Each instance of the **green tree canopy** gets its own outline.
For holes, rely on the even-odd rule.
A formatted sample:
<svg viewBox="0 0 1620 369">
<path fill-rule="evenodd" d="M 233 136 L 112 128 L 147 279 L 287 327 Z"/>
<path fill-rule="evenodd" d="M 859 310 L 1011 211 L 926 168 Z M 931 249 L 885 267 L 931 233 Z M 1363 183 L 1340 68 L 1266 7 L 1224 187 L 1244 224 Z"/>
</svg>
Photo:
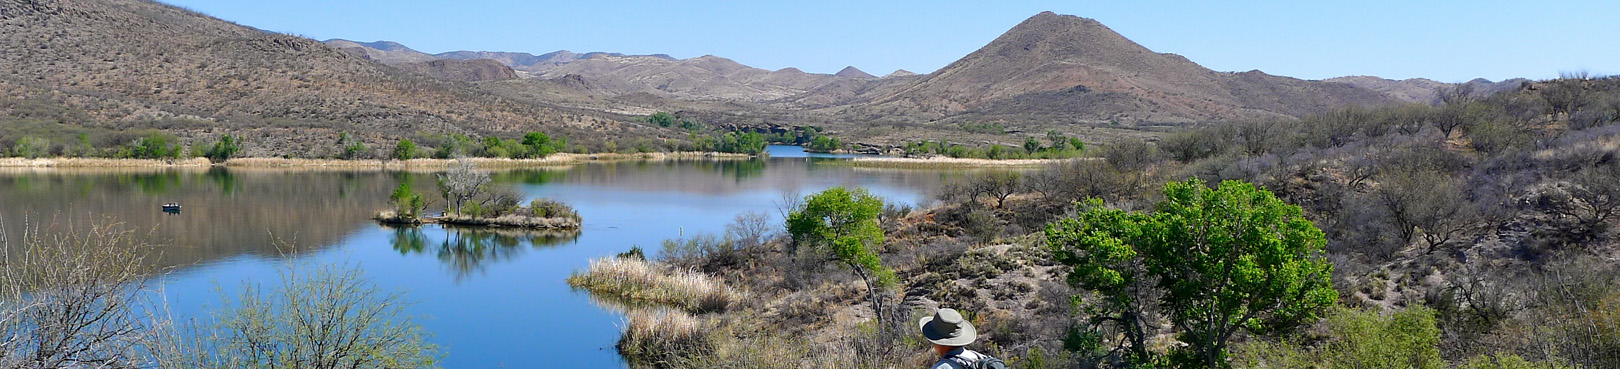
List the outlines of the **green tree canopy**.
<svg viewBox="0 0 1620 369">
<path fill-rule="evenodd" d="M 400 140 L 396 146 L 392 154 L 392 157 L 397 160 L 408 160 L 416 157 L 417 146 L 411 140 Z"/>
<path fill-rule="evenodd" d="M 1141 346 L 1158 326 L 1147 317 L 1162 316 L 1185 347 L 1174 348 L 1167 360 L 1181 368 L 1224 368 L 1227 343 L 1238 331 L 1266 334 L 1288 330 L 1316 321 L 1324 309 L 1336 303 L 1337 293 L 1331 286 L 1332 265 L 1321 257 L 1325 242 L 1322 232 L 1303 216 L 1300 207 L 1283 203 L 1270 192 L 1242 181 L 1226 181 L 1213 190 L 1197 179 L 1165 184 L 1164 199 L 1152 213 L 1137 213 L 1105 208 L 1094 199 L 1080 215 L 1050 224 L 1045 233 L 1057 259 L 1070 268 L 1069 283 L 1093 295 L 1086 312 L 1092 315 L 1090 331 L 1078 334 L 1095 348 L 1108 329 L 1127 339 L 1120 346 L 1130 361 L 1145 364 L 1162 360 Z"/>
<path fill-rule="evenodd" d="M 882 319 L 882 306 L 875 289 L 895 283 L 895 274 L 883 265 L 875 250 L 884 242 L 885 236 L 877 221 L 884 205 L 881 200 L 864 189 L 848 190 L 842 187 L 835 187 L 807 197 L 800 208 L 790 213 L 786 218 L 786 226 L 794 242 L 830 254 L 837 260 L 847 265 L 867 285 L 874 312 Z"/>
</svg>

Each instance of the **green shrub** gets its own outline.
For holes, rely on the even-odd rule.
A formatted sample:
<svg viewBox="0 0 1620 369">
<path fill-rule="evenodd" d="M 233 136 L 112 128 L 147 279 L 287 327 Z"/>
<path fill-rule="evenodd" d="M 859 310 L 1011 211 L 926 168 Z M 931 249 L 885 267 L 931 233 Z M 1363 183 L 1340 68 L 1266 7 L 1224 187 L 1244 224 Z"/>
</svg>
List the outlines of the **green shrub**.
<svg viewBox="0 0 1620 369">
<path fill-rule="evenodd" d="M 540 198 L 532 201 L 529 205 L 530 210 L 534 216 L 544 218 L 563 218 L 576 220 L 580 220 L 579 214 L 570 206 L 564 203 L 550 199 Z"/>
</svg>

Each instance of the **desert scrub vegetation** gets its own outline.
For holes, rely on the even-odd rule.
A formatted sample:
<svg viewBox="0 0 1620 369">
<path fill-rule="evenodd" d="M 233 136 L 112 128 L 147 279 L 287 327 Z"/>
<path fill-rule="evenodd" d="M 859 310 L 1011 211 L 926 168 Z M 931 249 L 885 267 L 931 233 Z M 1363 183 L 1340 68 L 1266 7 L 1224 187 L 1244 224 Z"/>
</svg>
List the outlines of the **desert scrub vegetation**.
<svg viewBox="0 0 1620 369">
<path fill-rule="evenodd" d="M 440 353 L 425 341 L 423 330 L 401 311 L 407 304 L 403 293 L 380 291 L 355 268 L 344 265 L 309 266 L 288 265 L 282 269 L 283 282 L 266 295 L 257 283 L 245 283 L 241 297 L 203 319 L 178 321 L 154 295 L 153 275 L 165 272 L 149 261 L 159 246 L 140 241 L 136 233 L 112 221 L 87 225 L 31 226 L 15 235 L 0 227 L 0 249 L 7 265 L 0 273 L 0 331 L 8 339 L 0 340 L 0 366 L 11 368 L 217 368 L 272 367 L 334 368 L 355 367 L 400 368 L 432 368 Z"/>
<path fill-rule="evenodd" d="M 918 157 L 932 155 L 963 159 L 986 159 L 1003 160 L 1026 159 L 1064 159 L 1089 156 L 1086 145 L 1079 139 L 1065 136 L 1057 131 L 1049 131 L 1043 139 L 1034 136 L 1028 137 L 1017 147 L 996 144 L 980 147 L 965 146 L 942 139 L 934 141 L 920 141 L 906 145 L 904 151 L 906 157 Z"/>
<path fill-rule="evenodd" d="M 730 304 L 741 297 L 741 292 L 735 291 L 721 282 L 699 272 L 671 269 L 634 258 L 611 257 L 593 260 L 585 270 L 572 273 L 566 281 L 573 287 L 588 290 L 596 296 L 632 302 L 647 303 L 674 307 L 693 314 L 724 311 Z"/>
<path fill-rule="evenodd" d="M 281 270 L 281 284 L 266 290 L 253 282 L 244 282 L 240 296 L 233 300 L 227 299 L 206 317 L 177 323 L 161 336 L 154 350 L 157 362 L 165 368 L 232 368 L 255 367 L 336 368 L 433 368 L 442 355 L 437 347 L 427 342 L 428 333 L 403 311 L 408 304 L 403 293 L 384 291 L 367 280 L 359 268 L 343 265 L 289 265 Z"/>
<path fill-rule="evenodd" d="M 6 339 L 0 341 L 0 366 L 11 368 L 67 368 L 88 365 L 133 366 L 149 364 L 149 358 L 143 354 L 155 337 L 155 323 L 144 318 L 147 276 L 154 271 L 146 256 L 153 250 L 152 246 L 138 241 L 133 232 L 112 222 L 78 227 L 69 225 L 64 229 L 33 227 L 24 229 L 20 234 L 10 234 L 0 225 L 0 252 L 4 253 L 5 267 L 0 270 L 0 332 Z"/>
<path fill-rule="evenodd" d="M 770 368 L 833 352 L 848 355 L 819 362 L 875 367 L 927 365 L 914 331 L 877 324 L 878 316 L 896 318 L 942 306 L 966 311 L 983 336 L 981 349 L 1024 367 L 1121 368 L 1139 364 L 1173 367 L 1599 368 L 1620 365 L 1613 332 L 1620 273 L 1610 262 L 1619 250 L 1607 187 L 1620 154 L 1620 124 L 1571 121 L 1598 102 L 1551 108 L 1545 88 L 1576 88 L 1585 102 L 1620 96 L 1620 78 L 1590 77 L 1576 81 L 1541 81 L 1489 95 L 1452 91 L 1437 105 L 1343 109 L 1295 121 L 1246 121 L 1212 124 L 1156 142 L 1124 141 L 1101 146 L 1094 159 L 1052 163 L 1035 171 L 975 173 L 934 191 L 930 207 L 878 217 L 883 241 L 863 244 L 896 277 L 894 286 L 876 290 L 882 312 L 874 311 L 865 281 L 830 255 L 792 247 L 791 232 L 749 252 L 716 252 L 730 257 L 681 259 L 685 263 L 752 294 L 724 313 L 693 317 L 706 336 L 700 350 L 664 360 L 661 367 L 690 367 L 729 362 Z M 798 354 L 722 349 L 743 342 L 792 347 Z M 1216 264 L 1249 271 L 1228 281 Z M 783 203 L 783 216 L 803 207 L 802 197 Z M 1048 224 L 1054 224 L 1061 248 L 1049 247 Z M 1223 226 L 1237 220 L 1267 227 Z"/>
</svg>

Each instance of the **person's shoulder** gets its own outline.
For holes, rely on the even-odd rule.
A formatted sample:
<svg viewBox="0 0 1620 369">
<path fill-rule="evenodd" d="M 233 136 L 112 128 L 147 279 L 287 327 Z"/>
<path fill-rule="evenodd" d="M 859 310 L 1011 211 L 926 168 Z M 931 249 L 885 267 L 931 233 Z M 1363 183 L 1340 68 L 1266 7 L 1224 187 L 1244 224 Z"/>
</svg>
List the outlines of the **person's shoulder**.
<svg viewBox="0 0 1620 369">
<path fill-rule="evenodd" d="M 950 358 L 942 358 L 933 365 L 928 368 L 932 369 L 965 369 L 961 365 Z"/>
</svg>

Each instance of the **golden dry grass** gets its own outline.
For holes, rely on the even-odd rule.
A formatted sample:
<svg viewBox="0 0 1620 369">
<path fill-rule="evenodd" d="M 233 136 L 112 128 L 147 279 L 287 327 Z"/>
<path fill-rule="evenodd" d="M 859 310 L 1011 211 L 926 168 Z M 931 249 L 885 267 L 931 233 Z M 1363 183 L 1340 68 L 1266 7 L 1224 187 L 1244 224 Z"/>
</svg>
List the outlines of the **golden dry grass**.
<svg viewBox="0 0 1620 369">
<path fill-rule="evenodd" d="M 97 158 L 39 158 L 35 159 L 21 158 L 0 158 L 0 167 L 25 168 L 116 168 L 139 167 L 204 167 L 210 165 L 209 159 L 199 158 L 169 160 L 155 159 L 119 159 Z"/>
<path fill-rule="evenodd" d="M 1019 169 L 1033 169 L 1074 160 L 1096 160 L 1094 159 L 1020 159 L 1003 160 L 938 157 L 928 158 L 902 158 L 890 157 L 868 158 L 863 157 L 842 161 L 828 161 L 817 164 L 841 165 L 859 168 L 914 169 L 971 169 L 994 168 Z"/>
<path fill-rule="evenodd" d="M 582 225 L 578 219 L 562 217 L 538 217 L 513 214 L 509 214 L 491 218 L 487 217 L 475 217 L 452 213 L 442 217 L 432 218 L 427 220 L 437 223 L 453 225 L 509 227 L 536 229 L 578 229 Z"/>
<path fill-rule="evenodd" d="M 689 312 L 698 313 L 724 311 L 733 301 L 741 300 L 741 293 L 734 291 L 722 282 L 704 274 L 693 271 L 674 270 L 654 265 L 643 260 L 624 258 L 604 258 L 591 261 L 586 270 L 573 273 L 567 280 L 571 286 L 588 290 L 594 294 L 623 300 L 648 302 L 672 306 Z"/>
</svg>

